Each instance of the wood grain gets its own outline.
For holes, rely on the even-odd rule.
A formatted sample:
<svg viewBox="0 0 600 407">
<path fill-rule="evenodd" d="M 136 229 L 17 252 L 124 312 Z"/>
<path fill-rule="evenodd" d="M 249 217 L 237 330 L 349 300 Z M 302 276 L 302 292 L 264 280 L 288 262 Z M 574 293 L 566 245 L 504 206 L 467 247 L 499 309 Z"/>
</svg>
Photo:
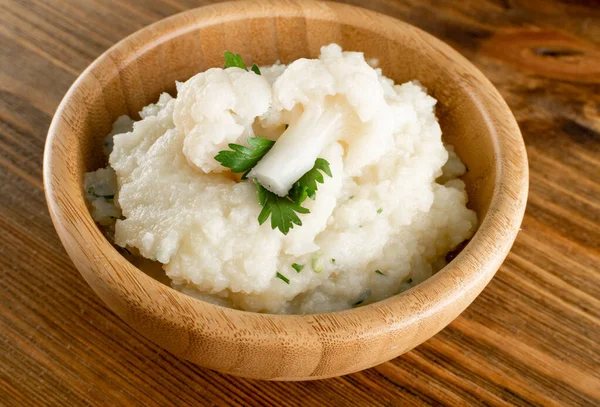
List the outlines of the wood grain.
<svg viewBox="0 0 600 407">
<path fill-rule="evenodd" d="M 1 2 L 0 111 L 0 254 L 0 405 L 282 405 L 468 405 L 596 405 L 599 401 L 600 242 L 599 233 L 599 82 L 592 69 L 598 66 L 599 3 L 520 1 L 445 2 L 391 1 L 356 2 L 419 26 L 451 44 L 476 64 L 500 90 L 516 116 L 526 140 L 531 170 L 531 193 L 523 229 L 504 266 L 471 307 L 446 329 L 413 351 L 373 369 L 340 378 L 308 383 L 276 383 L 239 379 L 205 370 L 176 358 L 141 337 L 106 309 L 73 267 L 57 239 L 46 211 L 41 182 L 41 158 L 46 131 L 56 106 L 76 76 L 104 49 L 143 25 L 203 2 L 155 1 L 92 2 Z"/>
</svg>

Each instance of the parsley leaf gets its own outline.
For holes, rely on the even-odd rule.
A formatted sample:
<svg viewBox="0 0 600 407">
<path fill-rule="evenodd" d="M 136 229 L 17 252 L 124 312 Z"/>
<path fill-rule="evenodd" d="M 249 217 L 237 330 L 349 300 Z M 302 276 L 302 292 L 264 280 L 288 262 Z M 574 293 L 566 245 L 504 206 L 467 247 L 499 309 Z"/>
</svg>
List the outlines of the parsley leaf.
<svg viewBox="0 0 600 407">
<path fill-rule="evenodd" d="M 299 226 L 303 225 L 297 214 L 305 214 L 311 212 L 306 208 L 302 207 L 301 203 L 308 197 L 314 200 L 317 183 L 325 182 L 321 171 L 330 176 L 329 162 L 318 157 L 313 168 L 297 181 L 287 197 L 281 197 L 265 189 L 257 180 L 253 180 L 257 188 L 259 203 L 263 207 L 258 218 L 259 224 L 263 224 L 270 216 L 272 229 L 279 229 L 285 236 L 295 224 Z M 252 137 L 247 139 L 249 147 L 232 143 L 228 145 L 231 150 L 222 150 L 214 158 L 225 167 L 230 168 L 233 173 L 244 173 L 241 179 L 246 179 L 249 172 L 263 157 L 271 149 L 275 142 L 261 137 Z"/>
<path fill-rule="evenodd" d="M 301 226 L 302 223 L 297 213 L 304 214 L 311 212 L 308 209 L 301 206 L 287 197 L 280 197 L 264 188 L 255 178 L 254 180 L 257 190 L 259 203 L 263 208 L 258 217 L 259 224 L 263 224 L 270 216 L 272 229 L 279 229 L 285 235 L 296 225 Z"/>
<path fill-rule="evenodd" d="M 225 61 L 224 69 L 232 67 L 237 67 L 243 69 L 247 71 L 248 70 L 240 55 L 241 54 L 234 54 L 228 51 L 225 51 L 224 57 Z"/>
<path fill-rule="evenodd" d="M 313 200 L 315 199 L 318 188 L 318 183 L 324 183 L 324 178 L 322 172 L 332 178 L 332 175 L 328 161 L 322 158 L 317 158 L 312 169 L 302 176 L 292 187 L 288 195 L 292 200 L 299 204 L 301 204 L 307 197 Z"/>
<path fill-rule="evenodd" d="M 225 167 L 230 168 L 232 172 L 237 173 L 244 172 L 242 179 L 246 179 L 247 174 L 262 158 L 271 148 L 275 142 L 267 139 L 260 137 L 252 137 L 247 139 L 249 147 L 232 143 L 228 145 L 231 150 L 221 150 L 214 158 Z"/>
<path fill-rule="evenodd" d="M 243 61 L 240 54 L 234 54 L 226 50 L 224 56 L 225 62 L 224 69 L 232 67 L 237 67 L 248 71 L 247 67 Z M 251 71 L 258 75 L 262 75 L 259 68 L 255 63 L 251 67 Z"/>
<path fill-rule="evenodd" d="M 377 269 L 379 270 L 375 270 L 375 274 L 376 273 L 380 275 L 384 276 L 384 274 L 385 273 L 381 272 L 381 270 Z"/>
<path fill-rule="evenodd" d="M 290 266 L 298 273 L 300 273 L 302 271 L 305 266 L 304 265 L 296 264 L 298 263 L 294 263 Z"/>
</svg>

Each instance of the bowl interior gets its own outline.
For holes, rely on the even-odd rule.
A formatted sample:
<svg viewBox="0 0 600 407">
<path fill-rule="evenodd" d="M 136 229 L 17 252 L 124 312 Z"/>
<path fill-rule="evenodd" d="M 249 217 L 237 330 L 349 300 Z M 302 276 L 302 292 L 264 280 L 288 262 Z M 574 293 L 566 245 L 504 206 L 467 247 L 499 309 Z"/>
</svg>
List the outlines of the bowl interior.
<svg viewBox="0 0 600 407">
<path fill-rule="evenodd" d="M 527 192 L 527 166 L 520 132 L 506 104 L 486 78 L 464 58 L 444 44 L 416 28 L 382 15 L 337 3 L 263 0 L 219 4 L 180 14 L 143 29 L 111 48 L 83 73 L 65 97 L 50 127 L 44 162 L 45 188 L 51 216 L 65 248 L 83 276 L 110 308 L 140 332 L 173 353 L 213 369 L 249 377 L 275 379 L 323 378 L 352 372 L 386 361 L 416 346 L 440 330 L 468 306 L 490 280 L 508 252 L 522 219 Z M 317 57 L 321 46 L 335 41 L 347 50 L 364 52 L 367 58 L 377 58 L 384 74 L 398 83 L 418 79 L 438 101 L 437 111 L 445 141 L 453 145 L 469 171 L 465 176 L 470 207 L 477 212 L 481 226 L 469 245 L 450 265 L 428 280 L 399 295 L 365 307 L 330 314 L 298 316 L 262 315 L 222 308 L 189 298 L 143 275 L 114 250 L 97 229 L 85 205 L 82 183 L 84 173 L 106 165 L 101 143 L 116 118 L 125 113 L 135 118 L 142 107 L 155 101 L 162 91 L 174 92 L 176 83 L 208 68 L 222 66 L 224 50 L 240 53 L 246 63 L 271 64 L 277 60 L 287 63 L 301 57 Z"/>
</svg>

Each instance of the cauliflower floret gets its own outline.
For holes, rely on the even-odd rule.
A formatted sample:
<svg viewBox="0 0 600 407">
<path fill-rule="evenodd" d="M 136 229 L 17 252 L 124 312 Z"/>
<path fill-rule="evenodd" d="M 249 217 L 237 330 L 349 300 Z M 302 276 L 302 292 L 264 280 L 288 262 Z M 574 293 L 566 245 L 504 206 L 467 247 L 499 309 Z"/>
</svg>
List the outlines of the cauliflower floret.
<svg viewBox="0 0 600 407">
<path fill-rule="evenodd" d="M 206 173 L 226 171 L 214 158 L 220 150 L 226 149 L 227 145 L 238 140 L 243 136 L 252 136 L 252 124 L 257 116 L 264 114 L 271 104 L 271 88 L 267 80 L 263 77 L 239 68 L 231 68 L 225 69 L 213 68 L 196 75 L 178 87 L 178 96 L 175 102 L 173 120 L 178 131 L 185 135 L 183 148 L 183 152 L 189 162 Z"/>
<path fill-rule="evenodd" d="M 274 82 L 272 111 L 263 118 L 266 122 L 277 121 L 282 115 L 282 111 L 293 111 L 300 105 L 303 113 L 293 116 L 288 128 L 270 151 L 254 168 L 249 175 L 257 179 L 264 187 L 281 196 L 286 195 L 294 182 L 311 169 L 316 159 L 326 147 L 334 141 L 341 140 L 347 147 L 344 170 L 351 175 L 359 175 L 363 167 L 378 160 L 393 142 L 394 116 L 387 102 L 376 71 L 366 63 L 362 53 L 342 51 L 337 44 L 321 47 L 320 59 L 299 59 L 290 64 Z"/>
</svg>

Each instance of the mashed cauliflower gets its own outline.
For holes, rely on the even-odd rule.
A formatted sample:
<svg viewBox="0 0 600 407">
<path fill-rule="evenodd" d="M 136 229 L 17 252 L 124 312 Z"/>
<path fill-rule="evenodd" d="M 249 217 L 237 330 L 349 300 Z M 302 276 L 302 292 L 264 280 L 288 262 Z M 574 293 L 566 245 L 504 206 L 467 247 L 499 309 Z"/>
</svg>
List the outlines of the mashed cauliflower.
<svg viewBox="0 0 600 407">
<path fill-rule="evenodd" d="M 362 53 L 344 52 L 335 43 L 322 48 L 319 60 L 300 59 L 287 66 L 279 64 L 260 68 L 262 75 L 236 68 L 207 70 L 178 85 L 178 98 L 163 94 L 157 103 L 144 108 L 135 124 L 127 117 L 119 118 L 105 145 L 111 150 L 108 167 L 85 175 L 85 188 L 93 217 L 113 234 L 115 244 L 137 250 L 141 256 L 160 262 L 174 287 L 199 298 L 250 311 L 274 313 L 310 313 L 335 311 L 381 300 L 422 282 L 445 265 L 445 255 L 473 234 L 478 223 L 474 212 L 466 208 L 467 196 L 460 177 L 466 170 L 450 146 L 443 146 L 442 133 L 434 113 L 435 102 L 417 82 L 398 85 L 367 64 Z M 332 174 L 319 187 L 316 199 L 304 201 L 311 213 L 300 215 L 303 226 L 296 226 L 286 235 L 256 220 L 261 210 L 254 182 L 242 182 L 213 158 L 230 143 L 246 144 L 247 138 L 257 135 L 274 140 L 281 139 L 254 169 L 256 178 L 271 191 L 286 190 L 298 169 L 314 162 L 315 155 L 328 160 Z M 286 168 L 287 162 L 295 162 L 294 168 Z"/>
</svg>

